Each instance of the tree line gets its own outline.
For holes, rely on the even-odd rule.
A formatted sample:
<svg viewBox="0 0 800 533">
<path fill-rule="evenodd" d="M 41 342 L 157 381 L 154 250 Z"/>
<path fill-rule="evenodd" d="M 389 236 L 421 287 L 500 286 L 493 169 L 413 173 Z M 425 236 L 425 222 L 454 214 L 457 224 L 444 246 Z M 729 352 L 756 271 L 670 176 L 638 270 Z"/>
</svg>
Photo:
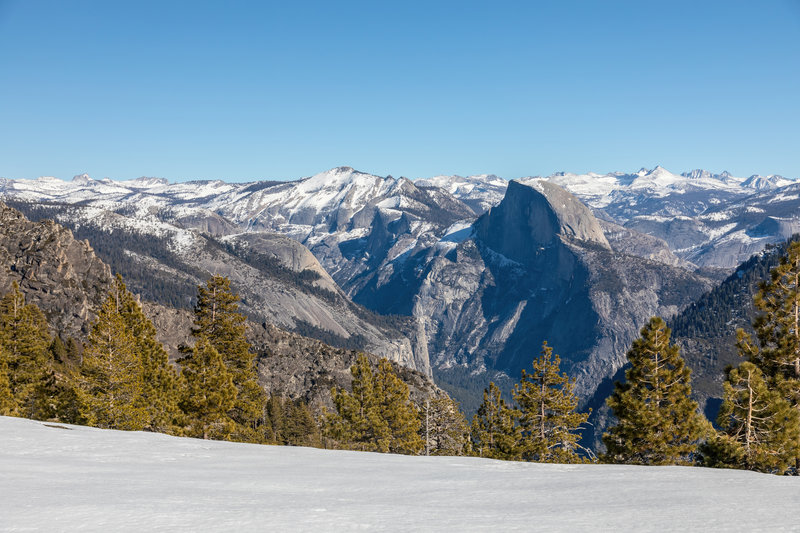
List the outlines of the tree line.
<svg viewBox="0 0 800 533">
<path fill-rule="evenodd" d="M 44 314 L 35 305 L 27 303 L 17 284 L 0 302 L 0 414 L 59 421 L 113 429 L 154 431 L 177 435 L 265 443 L 313 445 L 319 443 L 319 431 L 306 403 L 274 396 L 268 398 L 256 379 L 255 356 L 245 337 L 245 317 L 238 312 L 237 297 L 232 293 L 228 278 L 215 276 L 198 289 L 192 332 L 194 346 L 183 346 L 177 368 L 169 362 L 167 352 L 156 337 L 156 329 L 144 313 L 136 297 L 128 291 L 121 277 L 117 276 L 93 323 L 84 346 L 73 339 L 50 338 Z"/>
<path fill-rule="evenodd" d="M 44 314 L 32 304 L 27 304 L 17 285 L 0 302 L 0 413 L 120 429 L 158 431 L 179 435 L 262 443 L 294 444 L 403 454 L 470 455 L 499 459 L 567 463 L 594 461 L 651 465 L 694 464 L 778 473 L 798 473 L 800 462 L 800 243 L 794 242 L 763 284 L 753 302 L 761 313 L 754 323 L 755 340 L 739 329 L 737 347 L 744 361 L 726 370 L 723 401 L 715 427 L 699 413 L 697 403 L 691 399 L 690 371 L 670 339 L 671 331 L 660 317 L 652 317 L 626 355 L 630 366 L 606 402 L 617 420 L 603 436 L 605 451 L 598 457 L 578 443 L 590 413 L 578 413 L 573 381 L 560 371 L 560 358 L 545 341 L 529 372 L 524 369 L 507 402 L 493 382 L 484 392 L 483 401 L 469 425 L 455 402 L 444 394 L 412 402 L 408 385 L 399 378 L 395 365 L 383 359 L 376 366 L 362 353 L 351 368 L 352 384 L 349 390 L 337 387 L 332 390 L 334 411 L 313 413 L 305 403 L 268 395 L 258 383 L 255 355 L 245 336 L 245 321 L 227 278 L 215 276 L 198 289 L 192 332 L 194 346 L 183 346 L 177 370 L 156 338 L 156 330 L 118 275 L 83 346 L 72 339 L 49 338 Z"/>
</svg>

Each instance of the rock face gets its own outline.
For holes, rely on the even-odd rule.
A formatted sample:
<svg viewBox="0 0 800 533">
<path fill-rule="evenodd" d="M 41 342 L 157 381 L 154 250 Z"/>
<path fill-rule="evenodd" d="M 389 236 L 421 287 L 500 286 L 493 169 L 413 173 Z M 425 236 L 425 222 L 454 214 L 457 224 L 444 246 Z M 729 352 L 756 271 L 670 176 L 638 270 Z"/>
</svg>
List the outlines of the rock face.
<svg viewBox="0 0 800 533">
<path fill-rule="evenodd" d="M 331 392 L 333 387 L 350 388 L 352 381 L 350 367 L 355 364 L 360 352 L 332 347 L 322 342 L 283 330 L 267 323 L 257 324 L 251 321 L 248 325 L 248 339 L 258 354 L 257 365 L 260 383 L 268 393 L 294 399 L 303 399 L 314 408 L 333 409 Z M 173 361 L 180 357 L 179 346 L 193 344 L 190 334 L 193 316 L 190 311 L 171 308 L 145 301 L 144 311 L 157 328 L 158 338 L 168 350 Z M 422 373 L 399 365 L 394 367 L 401 378 L 409 387 L 412 399 L 420 405 L 426 398 L 443 396 L 444 392 L 433 384 L 432 380 Z M 378 357 L 368 354 L 373 364 L 377 368 Z"/>
<path fill-rule="evenodd" d="M 577 379 L 576 392 L 588 399 L 604 378 L 612 375 L 624 363 L 624 354 L 638 334 L 638 330 L 652 315 L 672 316 L 712 286 L 710 281 L 680 268 L 616 252 L 609 243 L 598 220 L 574 196 L 552 184 L 535 181 L 525 183 L 511 182 L 503 201 L 480 218 L 457 238 L 443 239 L 434 246 L 405 260 L 403 269 L 376 290 L 386 312 L 409 312 L 422 320 L 429 338 L 435 375 L 446 385 L 457 367 L 476 377 L 500 370 L 517 381 L 521 368 L 528 368 L 545 340 L 562 356 L 562 368 Z"/>
<path fill-rule="evenodd" d="M 112 282 L 111 270 L 95 254 L 88 242 L 76 240 L 68 229 L 49 221 L 35 223 L 28 220 L 19 212 L 0 202 L 0 295 L 10 291 L 14 282 L 19 285 L 28 302 L 36 304 L 44 311 L 54 331 L 66 336 L 81 338 L 87 333 L 89 324 L 96 317 L 95 312 L 104 298 Z"/>
<path fill-rule="evenodd" d="M 478 238 L 490 248 L 503 255 L 524 263 L 537 259 L 542 248 L 554 246 L 558 240 L 572 240 L 590 244 L 595 244 L 607 250 L 611 249 L 598 222 L 586 206 L 562 188 L 543 181 L 532 181 L 526 184 L 511 180 L 505 198 L 498 206 L 494 207 L 475 224 Z"/>
</svg>

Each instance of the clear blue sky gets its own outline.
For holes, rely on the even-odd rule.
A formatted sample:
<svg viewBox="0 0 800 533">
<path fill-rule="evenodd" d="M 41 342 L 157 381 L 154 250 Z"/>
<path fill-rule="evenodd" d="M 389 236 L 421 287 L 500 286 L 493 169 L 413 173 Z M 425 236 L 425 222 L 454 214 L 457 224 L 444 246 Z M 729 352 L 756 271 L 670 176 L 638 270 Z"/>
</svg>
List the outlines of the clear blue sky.
<svg viewBox="0 0 800 533">
<path fill-rule="evenodd" d="M 375 2 L 267 2 L 0 0 L 0 176 L 19 179 L 51 174 L 65 179 L 86 171 L 96 178 L 165 177 L 174 181 L 217 178 L 233 181 L 300 178 L 341 164 L 381 175 L 417 177 L 439 174 L 494 173 L 509 178 L 560 171 L 626 171 L 659 164 L 675 172 L 699 167 L 742 175 L 774 173 L 800 178 L 800 0 L 728 1 Z"/>
</svg>

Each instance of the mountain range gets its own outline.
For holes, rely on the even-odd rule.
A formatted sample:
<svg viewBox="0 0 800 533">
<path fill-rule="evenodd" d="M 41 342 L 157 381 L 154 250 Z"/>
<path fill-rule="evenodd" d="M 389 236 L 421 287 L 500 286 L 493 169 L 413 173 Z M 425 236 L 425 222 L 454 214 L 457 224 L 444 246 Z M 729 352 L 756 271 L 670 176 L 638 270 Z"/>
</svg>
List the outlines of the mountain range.
<svg viewBox="0 0 800 533">
<path fill-rule="evenodd" d="M 730 274 L 733 268 L 769 244 L 780 242 L 800 229 L 800 183 L 777 176 L 738 177 L 701 171 L 673 174 L 660 167 L 628 174 L 559 174 L 508 181 L 494 176 L 445 176 L 414 180 L 376 176 L 342 166 L 299 181 L 233 184 L 220 181 L 175 183 L 150 177 L 126 181 L 94 180 L 84 174 L 68 182 L 50 178 L 0 181 L 0 196 L 35 220 L 50 218 L 72 229 L 78 239 L 88 239 L 111 268 L 125 275 L 133 289 L 148 299 L 178 307 L 190 308 L 193 289 L 209 272 L 229 275 L 242 295 L 243 308 L 255 323 L 273 324 L 348 349 L 365 349 L 432 376 L 471 409 L 489 379 L 508 385 L 527 367 L 544 339 L 554 346 L 584 399 L 591 398 L 601 383 L 617 373 L 639 328 L 651 315 L 675 316 Z"/>
</svg>

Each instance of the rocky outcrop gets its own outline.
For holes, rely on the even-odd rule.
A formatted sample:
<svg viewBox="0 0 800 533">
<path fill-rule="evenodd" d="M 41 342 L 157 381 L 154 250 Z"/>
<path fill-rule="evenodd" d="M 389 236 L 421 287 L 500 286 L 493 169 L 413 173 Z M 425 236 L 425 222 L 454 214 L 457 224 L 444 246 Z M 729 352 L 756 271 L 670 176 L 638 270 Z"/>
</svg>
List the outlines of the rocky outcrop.
<svg viewBox="0 0 800 533">
<path fill-rule="evenodd" d="M 333 387 L 349 388 L 353 380 L 349 369 L 356 361 L 359 351 L 332 347 L 319 341 L 286 331 L 266 323 L 259 324 L 248 321 L 248 338 L 257 353 L 257 365 L 260 383 L 268 393 L 295 399 L 303 399 L 315 408 L 333 409 L 331 391 Z M 179 346 L 194 344 L 190 334 L 193 317 L 190 311 L 171 308 L 148 302 L 144 306 L 145 311 L 158 330 L 158 338 L 168 350 L 173 361 L 180 357 Z M 427 398 L 445 395 L 425 374 L 398 365 L 394 368 L 409 387 L 413 400 L 420 404 Z M 372 354 L 368 356 L 376 367 L 379 359 Z"/>
<path fill-rule="evenodd" d="M 44 311 L 54 331 L 64 336 L 79 338 L 84 337 L 99 305 L 105 297 L 112 281 L 111 270 L 95 254 L 88 242 L 76 240 L 71 231 L 51 221 L 31 222 L 18 211 L 0 202 L 0 294 L 8 293 L 15 282 L 19 285 L 28 302 L 35 304 Z"/>
</svg>

